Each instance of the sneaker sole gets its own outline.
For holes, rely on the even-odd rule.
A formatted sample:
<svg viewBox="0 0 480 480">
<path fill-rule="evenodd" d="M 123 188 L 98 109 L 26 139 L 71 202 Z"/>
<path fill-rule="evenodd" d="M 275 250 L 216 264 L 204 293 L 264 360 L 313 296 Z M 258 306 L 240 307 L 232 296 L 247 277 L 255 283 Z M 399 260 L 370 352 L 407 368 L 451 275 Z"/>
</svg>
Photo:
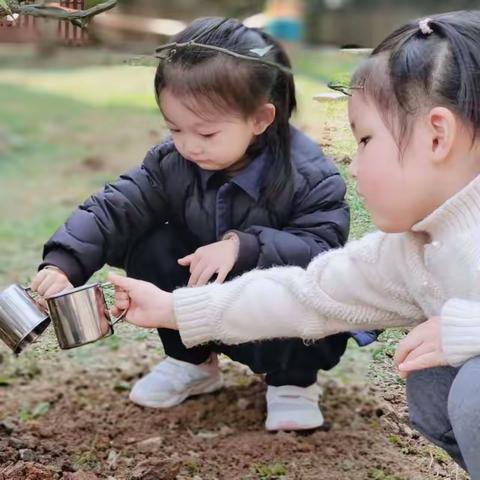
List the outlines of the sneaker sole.
<svg viewBox="0 0 480 480">
<path fill-rule="evenodd" d="M 322 427 L 325 421 L 304 425 L 298 424 L 294 422 L 286 422 L 276 425 L 271 425 L 265 424 L 266 431 L 294 431 L 311 430 Z"/>
<path fill-rule="evenodd" d="M 208 382 L 203 382 L 197 385 L 194 385 L 182 393 L 172 397 L 168 402 L 162 402 L 146 401 L 140 398 L 136 398 L 132 391 L 129 397 L 132 402 L 136 404 L 144 407 L 164 409 L 170 408 L 181 404 L 188 398 L 194 396 L 212 393 L 220 389 L 225 385 L 222 377 L 218 377 L 213 379 Z"/>
</svg>

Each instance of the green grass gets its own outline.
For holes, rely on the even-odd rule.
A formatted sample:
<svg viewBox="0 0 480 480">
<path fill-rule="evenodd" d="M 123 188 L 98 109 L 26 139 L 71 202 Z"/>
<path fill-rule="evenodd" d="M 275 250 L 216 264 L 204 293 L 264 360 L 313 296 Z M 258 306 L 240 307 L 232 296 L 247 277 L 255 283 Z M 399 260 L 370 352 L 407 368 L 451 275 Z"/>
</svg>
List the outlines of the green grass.
<svg viewBox="0 0 480 480">
<path fill-rule="evenodd" d="M 162 126 L 152 92 L 153 67 L 120 65 L 109 66 L 20 68 L 8 67 L 8 63 L 0 72 L 0 194 L 0 286 L 15 282 L 26 283 L 34 274 L 41 257 L 42 245 L 65 220 L 76 205 L 118 174 L 140 162 L 147 148 L 162 138 Z M 294 122 L 323 145 L 327 154 L 338 160 L 348 160 L 356 147 L 346 121 L 346 102 L 321 104 L 312 101 L 313 95 L 327 89 L 314 73 L 318 67 L 328 75 L 334 64 L 331 51 L 323 54 L 306 51 L 297 57 L 299 73 L 296 77 L 299 100 L 299 111 Z M 352 237 L 357 237 L 372 228 L 369 218 L 355 193 L 353 184 L 348 179 L 349 187 L 348 199 L 352 207 Z M 343 75 L 352 69 L 353 62 L 341 60 L 338 71 Z M 89 160 L 95 162 L 99 157 L 103 166 L 98 170 L 87 168 Z M 346 175 L 346 165 L 340 162 L 341 171 Z"/>
<path fill-rule="evenodd" d="M 147 148 L 158 140 L 149 138 L 149 130 L 162 129 L 153 97 L 144 90 L 147 76 L 142 68 L 125 67 L 73 69 L 67 72 L 43 70 L 1 70 L 0 75 L 0 198 L 0 285 L 16 282 L 25 283 L 34 274 L 41 257 L 42 245 L 65 220 L 78 203 L 123 171 L 140 162 Z M 101 158 L 102 165 L 99 171 L 88 167 L 88 159 Z M 110 87 L 119 77 L 124 79 L 119 85 Z M 121 158 L 126 151 L 131 153 L 130 158 Z M 134 132 L 138 125 L 140 133 Z"/>
</svg>

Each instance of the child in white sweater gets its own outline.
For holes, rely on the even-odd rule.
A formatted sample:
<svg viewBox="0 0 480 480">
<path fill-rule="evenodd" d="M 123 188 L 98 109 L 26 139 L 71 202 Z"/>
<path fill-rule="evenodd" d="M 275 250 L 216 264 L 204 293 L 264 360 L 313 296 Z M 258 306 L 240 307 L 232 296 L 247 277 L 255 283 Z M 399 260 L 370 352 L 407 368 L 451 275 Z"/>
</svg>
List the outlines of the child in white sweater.
<svg viewBox="0 0 480 480">
<path fill-rule="evenodd" d="M 179 329 L 184 345 L 191 346 L 214 340 L 232 344 L 261 339 L 284 337 L 321 338 L 341 331 L 417 325 L 399 345 L 395 360 L 402 374 L 407 375 L 407 391 L 412 423 L 431 440 L 442 447 L 476 479 L 480 479 L 480 361 L 477 357 L 480 352 L 480 116 L 480 11 L 444 14 L 408 23 L 386 38 L 356 72 L 348 89 L 350 123 L 359 148 L 350 168 L 358 183 L 358 190 L 380 231 L 350 243 L 346 247 L 318 256 L 307 268 L 283 267 L 251 272 L 223 285 L 216 284 L 166 293 L 147 283 L 110 275 L 117 287 L 116 305 L 119 310 L 129 306 L 128 321 L 143 327 Z"/>
</svg>

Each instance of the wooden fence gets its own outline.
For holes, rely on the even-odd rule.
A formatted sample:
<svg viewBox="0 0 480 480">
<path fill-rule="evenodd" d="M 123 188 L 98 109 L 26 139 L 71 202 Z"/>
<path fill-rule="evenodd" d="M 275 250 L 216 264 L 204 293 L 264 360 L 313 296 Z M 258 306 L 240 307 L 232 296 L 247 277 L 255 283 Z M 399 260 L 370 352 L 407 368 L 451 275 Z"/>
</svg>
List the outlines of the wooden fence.
<svg viewBox="0 0 480 480">
<path fill-rule="evenodd" d="M 74 26 L 69 21 L 50 19 L 38 18 L 26 15 L 17 18 L 14 22 L 10 21 L 5 18 L 0 18 L 0 43 L 31 43 L 41 40 L 42 36 L 49 32 L 49 34 L 57 37 L 59 43 L 70 45 L 85 45 L 88 41 L 88 36 L 86 32 L 79 27 Z M 84 0 L 60 0 L 59 5 L 64 8 L 78 10 L 84 8 Z M 31 0 L 26 3 L 34 3 L 35 0 Z"/>
</svg>

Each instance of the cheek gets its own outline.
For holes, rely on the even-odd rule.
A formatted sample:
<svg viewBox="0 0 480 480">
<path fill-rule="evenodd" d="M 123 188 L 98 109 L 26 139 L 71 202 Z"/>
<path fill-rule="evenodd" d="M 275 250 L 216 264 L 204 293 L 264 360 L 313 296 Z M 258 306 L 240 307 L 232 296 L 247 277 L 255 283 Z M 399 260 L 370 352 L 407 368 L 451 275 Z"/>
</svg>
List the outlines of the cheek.
<svg viewBox="0 0 480 480">
<path fill-rule="evenodd" d="M 362 194 L 367 195 L 375 194 L 382 185 L 385 179 L 386 173 L 385 167 L 381 161 L 377 161 L 374 157 L 363 154 L 361 158 L 358 158 L 356 170 L 358 187 Z"/>
</svg>

